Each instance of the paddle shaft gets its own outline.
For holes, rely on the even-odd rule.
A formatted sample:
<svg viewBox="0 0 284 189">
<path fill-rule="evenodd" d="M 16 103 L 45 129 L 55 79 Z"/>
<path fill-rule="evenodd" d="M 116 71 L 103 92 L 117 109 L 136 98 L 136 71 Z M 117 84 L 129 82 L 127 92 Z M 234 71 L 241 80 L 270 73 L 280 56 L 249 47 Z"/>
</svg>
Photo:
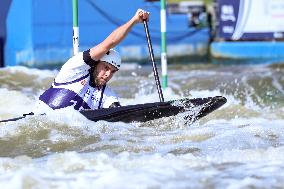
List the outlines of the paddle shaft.
<svg viewBox="0 0 284 189">
<path fill-rule="evenodd" d="M 34 115 L 34 113 L 32 112 L 25 114 L 22 115 L 24 116 L 9 119 L 5 120 L 1 120 L 0 123 L 3 123 L 12 121 L 16 121 L 24 118 L 29 115 Z M 42 113 L 41 115 L 43 115 Z"/>
<path fill-rule="evenodd" d="M 154 57 L 153 48 L 152 50 L 152 45 L 149 32 L 148 25 L 146 20 L 143 21 L 146 35 L 148 46 L 150 56 L 152 63 L 154 75 L 155 79 L 158 92 L 160 100 L 160 102 L 164 102 L 164 99 L 160 83 L 156 65 Z"/>
</svg>

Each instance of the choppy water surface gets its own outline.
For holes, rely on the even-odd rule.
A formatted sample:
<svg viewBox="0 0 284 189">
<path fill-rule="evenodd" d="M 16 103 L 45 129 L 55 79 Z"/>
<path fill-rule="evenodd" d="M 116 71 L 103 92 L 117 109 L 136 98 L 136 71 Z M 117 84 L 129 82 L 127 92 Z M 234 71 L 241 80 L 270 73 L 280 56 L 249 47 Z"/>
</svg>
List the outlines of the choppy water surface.
<svg viewBox="0 0 284 189">
<path fill-rule="evenodd" d="M 169 65 L 169 88 L 163 92 L 166 100 L 178 99 L 184 97 L 205 97 L 219 95 L 225 96 L 228 101 L 222 108 L 199 120 L 191 125 L 185 125 L 178 116 L 156 120 L 146 123 L 137 123 L 127 124 L 123 123 L 93 122 L 86 119 L 81 114 L 70 109 L 49 112 L 44 116 L 36 116 L 10 123 L 0 123 L 0 188 L 109 188 L 228 188 L 232 189 L 243 188 L 284 188 L 284 64 L 268 65 L 244 65 L 240 66 L 232 65 L 190 64 L 192 65 Z M 31 111 L 39 94 L 50 85 L 57 71 L 31 69 L 22 67 L 0 68 L 0 120 L 20 116 Z M 143 67 L 132 64 L 125 66 L 113 79 L 110 84 L 119 95 L 123 105 L 159 101 L 151 67 Z"/>
</svg>

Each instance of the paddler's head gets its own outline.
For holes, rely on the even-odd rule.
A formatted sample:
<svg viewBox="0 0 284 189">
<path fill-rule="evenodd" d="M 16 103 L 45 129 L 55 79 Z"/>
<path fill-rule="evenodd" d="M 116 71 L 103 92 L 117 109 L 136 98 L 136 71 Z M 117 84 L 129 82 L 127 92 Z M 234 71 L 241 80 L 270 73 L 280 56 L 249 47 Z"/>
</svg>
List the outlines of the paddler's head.
<svg viewBox="0 0 284 189">
<path fill-rule="evenodd" d="M 121 58 L 118 52 L 112 49 L 110 49 L 100 60 L 95 69 L 93 73 L 93 76 L 95 84 L 97 87 L 101 87 L 105 85 L 113 76 L 114 73 L 118 71 L 121 65 Z"/>
</svg>

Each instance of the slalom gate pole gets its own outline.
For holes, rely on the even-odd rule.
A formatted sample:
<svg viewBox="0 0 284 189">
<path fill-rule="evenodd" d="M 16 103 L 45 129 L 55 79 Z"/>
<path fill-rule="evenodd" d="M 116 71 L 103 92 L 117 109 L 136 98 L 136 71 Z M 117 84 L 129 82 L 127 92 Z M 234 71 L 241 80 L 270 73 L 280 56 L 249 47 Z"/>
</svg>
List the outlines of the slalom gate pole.
<svg viewBox="0 0 284 189">
<path fill-rule="evenodd" d="M 168 87 L 168 83 L 167 66 L 167 53 L 166 36 L 166 0 L 160 0 L 161 8 L 160 12 L 161 28 L 161 59 L 162 77 L 162 88 L 164 89 Z"/>
<path fill-rule="evenodd" d="M 78 18 L 78 0 L 73 0 L 73 7 L 72 5 L 73 9 L 73 55 L 76 55 L 79 51 L 79 35 Z"/>
</svg>

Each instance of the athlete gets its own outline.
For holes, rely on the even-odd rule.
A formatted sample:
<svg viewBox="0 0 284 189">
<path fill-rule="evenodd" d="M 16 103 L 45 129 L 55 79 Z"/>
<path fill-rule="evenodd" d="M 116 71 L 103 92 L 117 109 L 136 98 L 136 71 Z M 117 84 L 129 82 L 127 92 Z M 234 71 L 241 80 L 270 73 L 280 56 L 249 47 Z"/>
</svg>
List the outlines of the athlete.
<svg viewBox="0 0 284 189">
<path fill-rule="evenodd" d="M 75 110 L 91 109 L 93 110 L 103 108 L 115 107 L 120 106 L 120 104 L 117 96 L 106 84 L 120 68 L 121 64 L 121 58 L 118 52 L 112 49 L 124 39 L 134 25 L 138 23 L 141 23 L 149 18 L 149 13 L 141 9 L 138 9 L 133 17 L 127 22 L 113 31 L 106 39 L 96 46 L 88 50 L 79 53 L 68 60 L 63 66 L 49 89 L 44 92 L 39 98 L 40 101 L 46 104 L 53 109 L 58 109 L 73 106 Z"/>
</svg>

